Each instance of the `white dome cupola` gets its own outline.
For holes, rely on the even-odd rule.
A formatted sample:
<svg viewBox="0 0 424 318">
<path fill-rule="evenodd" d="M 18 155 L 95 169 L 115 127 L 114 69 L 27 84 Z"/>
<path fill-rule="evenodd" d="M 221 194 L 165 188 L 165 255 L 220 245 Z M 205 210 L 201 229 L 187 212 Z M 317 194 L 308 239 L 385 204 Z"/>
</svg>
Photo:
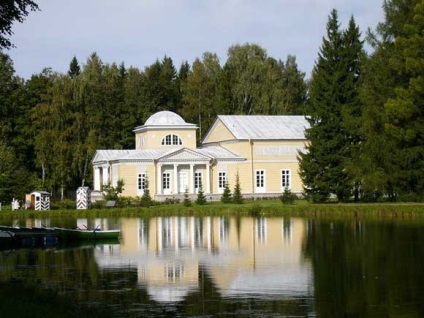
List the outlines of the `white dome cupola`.
<svg viewBox="0 0 424 318">
<path fill-rule="evenodd" d="M 187 123 L 180 115 L 170 111 L 160 111 L 150 116 L 146 121 L 144 125 L 136 127 L 134 130 L 136 139 L 136 149 L 160 149 L 174 147 L 181 147 L 196 148 L 196 134 L 197 126 L 191 123 Z"/>
<path fill-rule="evenodd" d="M 146 121 L 144 126 L 166 126 L 183 125 L 187 124 L 181 116 L 173 112 L 169 111 L 160 111 L 150 116 Z"/>
</svg>

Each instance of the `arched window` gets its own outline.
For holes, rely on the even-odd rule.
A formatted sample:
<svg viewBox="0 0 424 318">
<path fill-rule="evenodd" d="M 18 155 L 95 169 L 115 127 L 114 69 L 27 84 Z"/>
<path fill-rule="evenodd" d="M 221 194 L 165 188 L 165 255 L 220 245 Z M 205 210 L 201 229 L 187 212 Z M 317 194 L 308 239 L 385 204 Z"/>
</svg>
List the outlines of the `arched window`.
<svg viewBox="0 0 424 318">
<path fill-rule="evenodd" d="M 182 145 L 182 141 L 181 138 L 176 135 L 172 134 L 165 136 L 162 140 L 162 145 Z"/>
</svg>

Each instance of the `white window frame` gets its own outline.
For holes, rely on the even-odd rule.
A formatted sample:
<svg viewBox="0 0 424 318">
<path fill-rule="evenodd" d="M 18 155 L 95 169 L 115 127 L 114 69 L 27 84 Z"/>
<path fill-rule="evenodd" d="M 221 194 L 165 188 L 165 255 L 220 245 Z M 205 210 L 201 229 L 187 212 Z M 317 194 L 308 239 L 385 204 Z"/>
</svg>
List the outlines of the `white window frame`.
<svg viewBox="0 0 424 318">
<path fill-rule="evenodd" d="M 282 169 L 281 172 L 281 187 L 283 192 L 286 188 L 289 190 L 291 190 L 292 184 L 292 174 L 290 169 Z"/>
<path fill-rule="evenodd" d="M 266 191 L 266 174 L 265 170 L 256 170 L 255 173 L 255 192 L 258 193 L 265 193 Z"/>
<path fill-rule="evenodd" d="M 137 193 L 140 194 L 144 194 L 144 191 L 146 187 L 146 183 L 147 175 L 146 173 L 138 173 L 137 178 Z"/>
<path fill-rule="evenodd" d="M 165 194 L 169 193 L 169 192 L 171 188 L 171 181 L 170 172 L 163 172 L 162 175 L 162 188 Z"/>
<path fill-rule="evenodd" d="M 172 134 L 167 134 L 162 140 L 161 145 L 169 146 L 176 145 L 182 145 L 182 140 L 178 135 Z"/>
<path fill-rule="evenodd" d="M 201 171 L 198 171 L 194 173 L 194 183 L 195 193 L 199 193 L 198 192 L 201 184 L 203 188 L 203 175 Z"/>
<path fill-rule="evenodd" d="M 218 193 L 222 193 L 224 192 L 225 186 L 227 183 L 227 172 L 225 171 L 219 171 L 218 174 Z"/>
</svg>

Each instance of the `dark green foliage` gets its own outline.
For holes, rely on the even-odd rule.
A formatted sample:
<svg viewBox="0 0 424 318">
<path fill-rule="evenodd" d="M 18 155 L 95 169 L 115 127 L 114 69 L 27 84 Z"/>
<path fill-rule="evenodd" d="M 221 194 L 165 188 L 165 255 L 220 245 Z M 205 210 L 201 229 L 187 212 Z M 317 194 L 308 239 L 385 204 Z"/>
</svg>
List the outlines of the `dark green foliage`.
<svg viewBox="0 0 424 318">
<path fill-rule="evenodd" d="M 241 188 L 239 179 L 239 175 L 237 171 L 236 177 L 235 186 L 233 193 L 233 198 L 232 202 L 236 204 L 242 204 L 244 201 L 244 199 L 241 192 Z"/>
<path fill-rule="evenodd" d="M 225 185 L 223 193 L 220 200 L 221 200 L 222 203 L 232 203 L 233 201 L 231 190 L 230 190 L 228 182 Z"/>
<path fill-rule="evenodd" d="M 366 197 L 376 201 L 381 195 L 391 201 L 409 197 L 421 198 L 424 188 L 423 179 L 423 105 L 422 82 L 421 75 L 423 70 L 422 39 L 422 6 L 416 0 L 391 0 L 384 3 L 385 21 L 379 24 L 375 33 L 369 33 L 369 39 L 375 50 L 368 60 L 363 77 L 364 81 L 362 86 L 361 97 L 364 103 L 363 110 L 362 127 L 365 139 L 361 148 L 360 167 L 359 175 L 364 179 L 362 188 Z"/>
<path fill-rule="evenodd" d="M 352 18 L 347 32 L 340 32 L 337 11 L 333 9 L 327 24 L 327 37 L 323 41 L 319 56 L 314 68 L 310 85 L 310 103 L 307 108 L 308 120 L 311 126 L 306 133 L 306 137 L 310 142 L 305 153 L 300 153 L 300 174 L 304 184 L 306 195 L 315 202 L 323 202 L 332 194 L 336 195 L 339 201 L 345 201 L 349 199 L 353 191 L 354 181 L 352 176 L 346 168 L 356 150 L 355 146 L 360 142 L 359 135 L 358 119 L 360 115 L 360 106 L 358 98 L 357 86 L 360 70 L 360 62 L 362 55 L 362 44 L 359 38 L 359 32 Z"/>
<path fill-rule="evenodd" d="M 104 198 L 104 200 L 108 201 L 110 200 L 117 201 L 119 200 L 119 196 L 122 192 L 124 188 L 124 181 L 122 180 L 118 180 L 116 187 L 113 187 L 109 182 L 108 184 L 103 186 Z"/>
<path fill-rule="evenodd" d="M 146 175 L 144 182 L 144 192 L 141 198 L 140 202 L 140 206 L 145 207 L 149 207 L 153 205 L 153 201 L 151 196 L 150 194 L 149 185 L 149 181 Z"/>
<path fill-rule="evenodd" d="M 204 186 L 200 185 L 195 203 L 199 205 L 205 205 L 207 203 L 206 196 L 204 194 L 203 187 Z"/>
<path fill-rule="evenodd" d="M 80 73 L 81 71 L 77 58 L 74 56 L 71 61 L 70 64 L 68 72 L 68 75 L 72 78 L 73 78 L 77 77 Z"/>
<path fill-rule="evenodd" d="M 297 196 L 291 192 L 292 191 L 288 188 L 285 188 L 283 193 L 280 199 L 281 199 L 282 204 L 294 204 L 294 203 L 297 198 Z"/>
<path fill-rule="evenodd" d="M 15 21 L 22 23 L 29 13 L 29 11 L 35 11 L 40 10 L 38 6 L 34 1 L 28 0 L 7 0 L 1 2 L 0 11 L 0 50 L 3 48 L 8 49 L 15 46 L 10 41 L 9 37 L 13 35 L 12 26 Z"/>
<path fill-rule="evenodd" d="M 191 207 L 192 205 L 192 203 L 189 197 L 188 190 L 188 188 L 186 188 L 184 194 L 183 206 L 186 207 Z"/>
</svg>

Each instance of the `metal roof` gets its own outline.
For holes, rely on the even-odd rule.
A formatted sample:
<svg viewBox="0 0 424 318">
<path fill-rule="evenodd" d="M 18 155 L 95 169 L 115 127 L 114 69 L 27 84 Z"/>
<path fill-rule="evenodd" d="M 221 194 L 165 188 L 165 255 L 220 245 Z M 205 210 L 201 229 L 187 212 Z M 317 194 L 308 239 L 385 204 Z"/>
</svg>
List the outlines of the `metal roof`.
<svg viewBox="0 0 424 318">
<path fill-rule="evenodd" d="M 244 158 L 242 158 L 222 147 L 218 146 L 212 146 L 210 147 L 198 148 L 196 151 L 207 156 L 212 157 L 219 160 L 220 159 L 237 159 L 244 160 Z"/>
<path fill-rule="evenodd" d="M 145 125 L 167 125 L 165 126 L 172 125 L 182 125 L 186 124 L 186 123 L 183 118 L 179 115 L 173 112 L 169 111 L 160 111 L 150 116 L 145 123 Z"/>
<path fill-rule="evenodd" d="M 152 150 L 97 150 L 94 158 L 92 163 L 97 163 L 116 160 L 153 160 L 162 156 L 168 153 L 168 152 L 175 151 L 175 149 L 171 150 L 167 149 L 166 150 L 158 149 Z"/>
<path fill-rule="evenodd" d="M 169 149 L 161 150 L 163 149 L 140 150 L 97 150 L 95 156 L 93 160 L 93 164 L 98 164 L 104 162 L 112 161 L 129 160 L 152 160 L 164 158 L 168 155 L 172 155 L 185 150 L 204 157 L 219 159 L 226 159 L 228 160 L 233 159 L 237 159 L 244 160 L 244 158 L 241 158 L 233 153 L 223 148 L 218 146 L 208 147 L 197 149 L 177 148 Z"/>
<path fill-rule="evenodd" d="M 217 120 L 221 120 L 222 122 L 230 131 L 234 135 L 236 139 L 305 139 L 305 131 L 310 125 L 304 116 L 294 116 L 290 115 L 282 116 L 260 115 L 219 115 Z"/>
</svg>

